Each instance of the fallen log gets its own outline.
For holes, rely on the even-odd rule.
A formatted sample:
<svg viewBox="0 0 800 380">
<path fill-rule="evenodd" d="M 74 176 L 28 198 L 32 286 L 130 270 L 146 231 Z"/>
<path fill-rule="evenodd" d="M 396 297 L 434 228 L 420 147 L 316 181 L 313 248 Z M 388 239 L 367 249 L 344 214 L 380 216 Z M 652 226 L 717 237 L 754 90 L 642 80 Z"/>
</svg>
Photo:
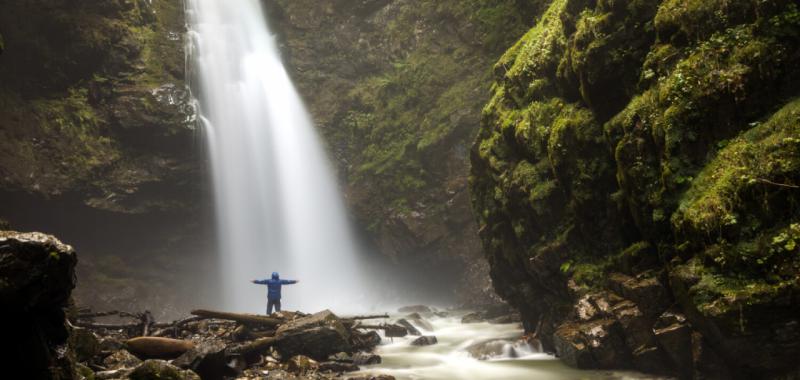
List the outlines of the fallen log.
<svg viewBox="0 0 800 380">
<path fill-rule="evenodd" d="M 176 358 L 194 347 L 194 343 L 190 341 L 158 337 L 136 337 L 125 342 L 126 349 L 141 359 L 172 359 Z"/>
<path fill-rule="evenodd" d="M 253 325 L 269 327 L 276 327 L 285 322 L 283 319 L 274 318 L 270 317 L 252 314 L 234 313 L 205 310 L 193 310 L 190 314 L 201 317 L 228 320 L 233 321 L 248 325 Z"/>
<path fill-rule="evenodd" d="M 389 314 L 384 314 L 380 315 L 369 315 L 359 316 L 343 317 L 342 320 L 361 320 L 376 319 L 380 319 L 389 318 Z"/>
</svg>

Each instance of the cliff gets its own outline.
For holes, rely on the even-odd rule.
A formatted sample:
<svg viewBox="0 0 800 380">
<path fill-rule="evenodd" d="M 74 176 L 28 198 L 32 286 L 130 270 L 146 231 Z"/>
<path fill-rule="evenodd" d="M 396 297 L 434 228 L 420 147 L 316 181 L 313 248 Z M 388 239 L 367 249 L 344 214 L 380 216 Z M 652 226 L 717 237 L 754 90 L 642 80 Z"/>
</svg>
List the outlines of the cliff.
<svg viewBox="0 0 800 380">
<path fill-rule="evenodd" d="M 796 100 L 799 76 L 800 10 L 794 1 L 608 1 L 554 0 L 527 33 L 495 64 L 492 97 L 482 112 L 481 129 L 471 151 L 470 191 L 495 287 L 500 295 L 522 311 L 529 330 L 535 331 L 546 346 L 573 365 L 586 368 L 632 367 L 689 378 L 763 378 L 798 373 L 793 358 L 800 352 L 798 314 L 798 210 L 800 102 Z"/>
</svg>

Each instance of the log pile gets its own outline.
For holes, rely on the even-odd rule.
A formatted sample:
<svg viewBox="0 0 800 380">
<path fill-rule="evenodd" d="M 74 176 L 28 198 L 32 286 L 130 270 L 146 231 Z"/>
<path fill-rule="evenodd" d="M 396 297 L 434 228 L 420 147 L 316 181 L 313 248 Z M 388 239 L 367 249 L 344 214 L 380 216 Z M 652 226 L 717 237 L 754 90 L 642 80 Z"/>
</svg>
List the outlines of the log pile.
<svg viewBox="0 0 800 380">
<path fill-rule="evenodd" d="M 370 353 L 381 339 L 374 329 L 383 330 L 387 337 L 406 335 L 405 327 L 395 325 L 364 325 L 365 320 L 388 318 L 388 315 L 369 315 L 340 318 L 329 311 L 309 315 L 301 313 L 281 312 L 269 316 L 209 310 L 192 310 L 191 316 L 171 322 L 156 322 L 150 312 L 134 313 L 119 311 L 95 312 L 83 309 L 69 321 L 85 342 L 78 350 L 85 353 L 81 368 L 93 372 L 96 379 L 125 379 L 145 365 L 147 371 L 162 371 L 152 376 L 175 376 L 179 379 L 193 379 L 196 373 L 202 380 L 243 379 L 264 379 L 264 373 L 277 374 L 289 372 L 301 379 L 345 379 L 346 372 L 359 370 L 352 358 L 370 355 L 375 358 L 370 363 L 379 362 L 380 358 Z"/>
</svg>

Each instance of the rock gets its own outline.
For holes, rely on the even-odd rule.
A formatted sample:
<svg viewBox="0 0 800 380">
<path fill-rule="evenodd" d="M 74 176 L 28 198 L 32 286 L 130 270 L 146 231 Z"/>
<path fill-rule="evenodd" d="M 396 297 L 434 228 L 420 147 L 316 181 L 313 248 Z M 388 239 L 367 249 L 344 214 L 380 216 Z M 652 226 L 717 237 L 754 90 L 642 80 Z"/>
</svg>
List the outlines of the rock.
<svg viewBox="0 0 800 380">
<path fill-rule="evenodd" d="M 339 352 L 339 353 L 332 355 L 328 356 L 328 361 L 344 362 L 348 363 L 352 363 L 353 361 L 353 356 L 345 352 Z"/>
<path fill-rule="evenodd" d="M 124 343 L 119 340 L 115 338 L 107 337 L 102 337 L 99 342 L 99 347 L 102 352 L 115 352 L 124 349 Z"/>
<path fill-rule="evenodd" d="M 323 360 L 330 355 L 340 352 L 352 352 L 352 346 L 349 340 L 350 336 L 348 331 L 341 322 L 332 312 L 326 310 L 306 317 L 302 317 L 281 325 L 276 332 L 277 346 L 281 353 L 287 356 L 306 355 L 316 359 Z"/>
<path fill-rule="evenodd" d="M 389 338 L 398 337 L 404 337 L 408 335 L 408 330 L 404 327 L 400 325 L 393 324 L 383 325 L 384 335 Z"/>
<path fill-rule="evenodd" d="M 75 372 L 66 344 L 70 335 L 66 323 L 65 309 L 75 284 L 75 268 L 78 259 L 73 248 L 52 236 L 39 233 L 22 233 L 10 231 L 0 231 L 0 309 L 2 313 L 0 321 L 4 327 L 3 340 L 15 344 L 2 354 L 4 363 L 14 363 L 14 369 L 32 378 L 65 378 Z"/>
<path fill-rule="evenodd" d="M 521 320 L 521 316 L 517 313 L 513 313 L 515 314 L 510 314 L 493 318 L 489 320 L 488 319 L 488 323 L 493 324 L 504 324 L 519 323 Z"/>
<path fill-rule="evenodd" d="M 486 320 L 482 314 L 477 312 L 472 312 L 462 317 L 461 322 L 462 324 L 475 323 L 483 322 Z"/>
<path fill-rule="evenodd" d="M 195 347 L 191 341 L 157 337 L 137 337 L 126 341 L 125 344 L 126 349 L 141 359 L 173 359 L 178 357 Z"/>
<path fill-rule="evenodd" d="M 691 330 L 686 322 L 686 318 L 682 314 L 668 311 L 660 316 L 654 327 L 654 334 L 659 345 L 668 355 L 674 364 L 675 368 L 679 368 L 682 379 L 691 377 L 692 361 L 692 338 Z"/>
<path fill-rule="evenodd" d="M 365 375 L 354 377 L 350 377 L 346 379 L 348 380 L 395 380 L 395 377 L 388 375 L 382 374 L 380 375 Z"/>
<path fill-rule="evenodd" d="M 433 311 L 430 307 L 423 305 L 413 305 L 411 306 L 407 306 L 399 308 L 398 311 L 400 313 L 429 313 Z"/>
<path fill-rule="evenodd" d="M 85 362 L 101 352 L 99 338 L 91 331 L 84 328 L 75 327 L 70 331 L 69 345 L 75 353 L 77 362 Z"/>
<path fill-rule="evenodd" d="M 115 370 L 120 369 L 127 368 L 131 369 L 137 366 L 143 362 L 128 351 L 124 349 L 120 349 L 103 359 L 103 365 L 107 368 Z"/>
<path fill-rule="evenodd" d="M 420 331 L 418 329 L 405 319 L 400 318 L 402 319 L 397 320 L 397 324 L 398 324 L 406 328 L 407 332 L 411 335 L 418 336 L 422 335 Z"/>
<path fill-rule="evenodd" d="M 288 371 L 295 373 L 304 373 L 319 369 L 319 363 L 316 361 L 306 356 L 302 355 L 297 355 L 290 358 L 287 362 L 287 367 Z"/>
<path fill-rule="evenodd" d="M 413 314 L 409 314 L 406 318 L 412 323 L 428 331 L 434 331 L 434 328 L 432 324 L 425 319 L 421 317 L 418 313 L 411 313 Z"/>
<path fill-rule="evenodd" d="M 418 338 L 417 338 L 411 342 L 411 345 L 418 346 L 425 346 L 437 344 L 438 342 L 437 338 L 434 336 L 422 336 Z"/>
<path fill-rule="evenodd" d="M 619 273 L 613 273 L 609 275 L 609 287 L 615 292 L 625 298 L 633 301 L 638 307 L 644 315 L 656 317 L 663 313 L 673 302 L 665 286 L 661 284 L 655 276 L 648 276 L 632 277 Z"/>
<path fill-rule="evenodd" d="M 441 318 L 445 318 L 450 316 L 450 313 L 446 311 L 436 311 L 438 312 L 434 312 L 434 315 Z"/>
<path fill-rule="evenodd" d="M 318 370 L 321 372 L 326 372 L 341 373 L 358 371 L 360 369 L 357 364 L 352 363 L 340 362 L 333 361 L 327 362 L 320 363 Z"/>
<path fill-rule="evenodd" d="M 189 350 L 173 361 L 173 364 L 184 369 L 189 369 L 195 372 L 204 380 L 222 380 L 226 375 L 231 376 L 236 374 L 234 370 L 227 366 L 226 353 L 226 343 L 216 340 L 211 340 L 197 343 L 194 348 Z"/>
<path fill-rule="evenodd" d="M 370 365 L 379 364 L 382 362 L 382 358 L 378 355 L 370 353 L 358 352 L 352 357 L 352 362 L 357 365 Z"/>
<path fill-rule="evenodd" d="M 382 339 L 379 334 L 375 331 L 362 332 L 357 330 L 351 331 L 351 336 L 350 340 L 353 348 L 355 350 L 371 351 L 375 347 L 380 344 Z"/>
<path fill-rule="evenodd" d="M 130 380 L 200 380 L 200 378 L 197 374 L 190 370 L 183 370 L 165 361 L 161 360 L 150 359 L 145 361 L 133 370 L 129 376 Z"/>
<path fill-rule="evenodd" d="M 623 333 L 617 321 L 613 319 L 601 319 L 588 322 L 570 322 L 560 325 L 554 334 L 553 339 L 557 356 L 570 366 L 582 369 L 599 368 L 604 369 L 621 368 L 630 362 L 629 350 L 624 341 Z"/>
</svg>

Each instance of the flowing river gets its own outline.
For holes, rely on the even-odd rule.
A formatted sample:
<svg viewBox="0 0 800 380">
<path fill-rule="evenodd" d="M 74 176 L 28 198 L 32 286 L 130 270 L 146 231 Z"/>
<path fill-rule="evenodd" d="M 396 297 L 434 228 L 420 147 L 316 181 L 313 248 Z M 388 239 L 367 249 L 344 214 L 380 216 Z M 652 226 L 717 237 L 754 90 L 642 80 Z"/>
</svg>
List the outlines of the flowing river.
<svg viewBox="0 0 800 380">
<path fill-rule="evenodd" d="M 460 323 L 463 313 L 455 312 L 445 317 L 429 316 L 424 319 L 431 324 L 432 330 L 427 330 L 418 324 L 414 324 L 423 335 L 434 335 L 439 343 L 428 346 L 414 346 L 409 343 L 417 337 L 409 336 L 402 338 L 385 339 L 376 352 L 382 357 L 382 364 L 363 367 L 361 374 L 376 373 L 391 375 L 400 380 L 477 380 L 481 379 L 526 380 L 534 379 L 563 380 L 593 379 L 616 380 L 638 380 L 659 378 L 635 372 L 607 371 L 586 371 L 573 369 L 551 355 L 543 353 L 537 348 L 520 341 L 523 332 L 519 324 Z"/>
</svg>

